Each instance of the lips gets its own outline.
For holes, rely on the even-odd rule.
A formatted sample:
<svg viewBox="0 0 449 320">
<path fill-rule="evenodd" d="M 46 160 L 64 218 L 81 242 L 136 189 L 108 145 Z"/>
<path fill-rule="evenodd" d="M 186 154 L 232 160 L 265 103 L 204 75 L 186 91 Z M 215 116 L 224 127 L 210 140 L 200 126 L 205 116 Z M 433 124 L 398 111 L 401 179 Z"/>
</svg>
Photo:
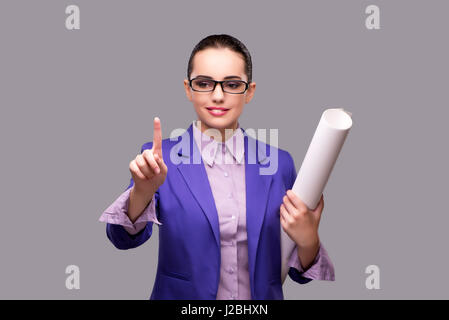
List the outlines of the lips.
<svg viewBox="0 0 449 320">
<path fill-rule="evenodd" d="M 229 109 L 221 107 L 213 107 L 211 106 L 206 108 L 209 110 L 218 110 L 225 111 L 229 110 Z"/>
<path fill-rule="evenodd" d="M 226 114 L 229 109 L 221 107 L 215 107 L 211 106 L 206 108 L 209 112 L 211 115 L 216 116 L 221 116 L 225 114 Z"/>
</svg>

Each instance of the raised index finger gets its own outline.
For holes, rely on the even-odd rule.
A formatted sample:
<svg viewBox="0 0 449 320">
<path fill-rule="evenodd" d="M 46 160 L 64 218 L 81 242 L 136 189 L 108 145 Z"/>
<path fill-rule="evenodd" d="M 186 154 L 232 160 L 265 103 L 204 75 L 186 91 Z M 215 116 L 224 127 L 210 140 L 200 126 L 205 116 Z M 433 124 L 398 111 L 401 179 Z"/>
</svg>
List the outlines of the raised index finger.
<svg viewBox="0 0 449 320">
<path fill-rule="evenodd" d="M 155 116 L 154 121 L 154 125 L 153 144 L 153 151 L 160 156 L 161 159 L 162 157 L 162 140 L 161 123 L 159 118 Z"/>
</svg>

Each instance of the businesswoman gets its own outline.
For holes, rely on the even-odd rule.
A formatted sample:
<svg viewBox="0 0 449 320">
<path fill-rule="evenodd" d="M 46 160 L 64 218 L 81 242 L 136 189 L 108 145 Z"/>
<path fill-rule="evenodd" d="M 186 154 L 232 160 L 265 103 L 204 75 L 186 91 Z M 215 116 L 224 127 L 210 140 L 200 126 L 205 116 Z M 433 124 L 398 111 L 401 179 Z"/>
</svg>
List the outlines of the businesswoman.
<svg viewBox="0 0 449 320">
<path fill-rule="evenodd" d="M 184 86 L 187 98 L 192 102 L 198 118 L 176 139 L 162 139 L 161 119 L 155 117 L 153 141 L 143 144 L 140 153 L 130 163 L 131 180 L 129 186 L 105 211 L 100 218 L 106 225 L 107 236 L 117 249 L 132 249 L 151 238 L 153 223 L 159 226 L 159 248 L 157 272 L 150 299 L 283 299 L 281 276 L 280 229 L 282 228 L 297 245 L 288 262 L 290 279 L 301 284 L 314 280 L 334 280 L 334 267 L 319 238 L 318 229 L 324 205 L 323 196 L 316 209 L 310 210 L 291 190 L 296 177 L 294 161 L 287 151 L 258 142 L 241 127 L 238 120 L 246 104 L 250 102 L 255 93 L 256 83 L 252 81 L 252 65 L 250 53 L 242 42 L 232 36 L 221 34 L 206 37 L 195 46 L 190 57 Z M 275 170 L 269 174 L 260 174 L 270 163 L 273 150 L 277 153 Z M 272 148 L 268 157 L 267 148 Z"/>
</svg>

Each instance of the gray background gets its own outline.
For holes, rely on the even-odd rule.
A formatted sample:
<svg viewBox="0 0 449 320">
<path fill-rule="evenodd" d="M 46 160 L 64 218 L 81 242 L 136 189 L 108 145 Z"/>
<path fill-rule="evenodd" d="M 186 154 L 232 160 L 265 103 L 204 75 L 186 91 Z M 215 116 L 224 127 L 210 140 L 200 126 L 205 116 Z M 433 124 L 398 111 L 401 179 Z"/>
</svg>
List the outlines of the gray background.
<svg viewBox="0 0 449 320">
<path fill-rule="evenodd" d="M 1 207 L 0 242 L 1 254 L 0 299 L 148 299 L 152 290 L 157 262 L 158 230 L 155 225 L 153 237 L 138 249 L 124 251 L 117 250 L 106 237 L 104 224 L 97 221 L 101 214 L 123 191 L 130 181 L 129 163 L 138 153 L 142 144 L 152 140 L 152 120 L 155 115 L 161 118 L 164 139 L 174 128 L 186 128 L 196 116 L 192 104 L 186 98 L 182 82 L 186 75 L 187 61 L 195 44 L 209 34 L 228 33 L 240 39 L 251 52 L 257 89 L 254 99 L 246 106 L 240 121 L 243 128 L 279 128 L 279 145 L 293 154 L 298 171 L 323 109 L 340 106 L 352 112 L 354 123 L 325 191 L 325 207 L 320 226 L 320 236 L 335 266 L 336 282 L 315 281 L 301 286 L 288 279 L 284 286 L 285 299 L 337 298 L 376 299 L 449 298 L 447 271 L 449 264 L 446 251 L 448 218 L 445 200 L 447 193 L 448 80 L 447 1 L 316 1 L 47 1 L 1 0 L 0 5 L 0 130 L 1 148 L 0 185 Z M 76 3 L 81 9 L 81 30 L 69 31 L 65 28 L 65 7 Z M 379 5 L 381 12 L 381 30 L 365 29 L 365 8 L 371 4 Z M 81 290 L 67 290 L 65 268 L 71 264 L 79 265 L 81 273 Z M 372 263 L 380 267 L 380 290 L 367 290 L 365 268 Z"/>
</svg>

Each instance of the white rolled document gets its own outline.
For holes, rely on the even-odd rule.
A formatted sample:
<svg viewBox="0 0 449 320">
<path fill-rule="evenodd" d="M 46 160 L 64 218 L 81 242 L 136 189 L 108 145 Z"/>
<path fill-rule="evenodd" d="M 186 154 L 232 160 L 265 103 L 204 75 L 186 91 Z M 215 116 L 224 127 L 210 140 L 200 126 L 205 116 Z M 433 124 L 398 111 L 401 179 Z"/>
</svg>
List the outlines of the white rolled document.
<svg viewBox="0 0 449 320">
<path fill-rule="evenodd" d="M 333 108 L 324 111 L 310 144 L 294 184 L 292 190 L 307 206 L 310 209 L 315 209 L 320 199 L 338 156 L 348 133 L 352 125 L 351 113 L 340 108 Z M 288 260 L 296 245 L 285 232 L 281 225 L 281 233 L 282 283 L 284 282 L 288 273 Z"/>
</svg>

